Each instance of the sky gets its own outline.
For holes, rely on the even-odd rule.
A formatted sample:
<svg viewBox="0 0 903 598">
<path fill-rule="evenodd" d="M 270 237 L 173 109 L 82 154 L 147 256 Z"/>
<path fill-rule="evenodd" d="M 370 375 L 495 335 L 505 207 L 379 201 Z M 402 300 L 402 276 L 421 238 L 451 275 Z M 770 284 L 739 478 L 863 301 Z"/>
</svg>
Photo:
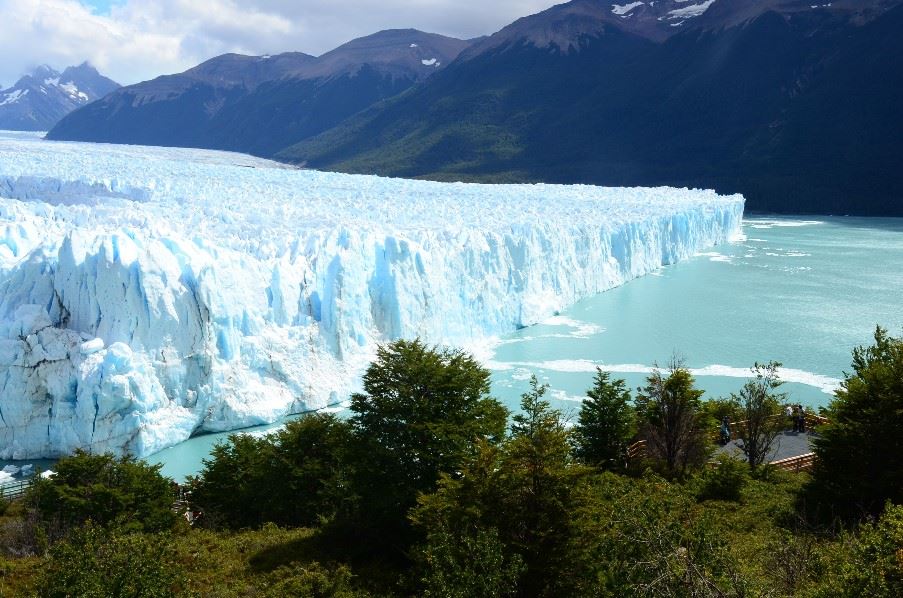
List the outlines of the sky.
<svg viewBox="0 0 903 598">
<path fill-rule="evenodd" d="M 564 0 L 0 0 L 0 88 L 10 86 L 22 75 L 43 63 L 58 69 L 88 61 L 106 75 L 125 85 L 186 69 L 220 53 L 233 52 L 257 55 L 295 50 L 318 55 L 354 38 L 390 28 L 411 28 L 463 38 L 490 34 L 516 19 L 537 12 Z"/>
</svg>

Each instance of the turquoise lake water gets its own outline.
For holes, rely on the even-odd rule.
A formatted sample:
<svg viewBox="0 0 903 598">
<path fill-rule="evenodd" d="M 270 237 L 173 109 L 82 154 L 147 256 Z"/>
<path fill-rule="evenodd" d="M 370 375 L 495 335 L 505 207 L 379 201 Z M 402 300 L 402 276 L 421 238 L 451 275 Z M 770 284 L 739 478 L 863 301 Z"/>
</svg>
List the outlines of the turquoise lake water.
<svg viewBox="0 0 903 598">
<path fill-rule="evenodd" d="M 482 356 L 493 372 L 493 394 L 515 409 L 532 373 L 551 386 L 550 397 L 555 406 L 574 416 L 597 365 L 614 372 L 633 388 L 641 385 L 653 364 L 667 365 L 674 355 L 680 356 L 696 376 L 698 385 L 714 398 L 740 389 L 754 362 L 776 360 L 784 363 L 783 375 L 791 400 L 815 407 L 826 405 L 844 370 L 848 370 L 853 346 L 869 343 L 877 323 L 899 336 L 903 330 L 903 219 L 822 218 L 809 220 L 786 218 L 751 218 L 744 221 L 744 240 L 715 248 L 699 256 L 581 302 L 548 321 L 509 335 Z M 179 480 L 196 471 L 214 443 L 228 434 L 212 434 L 195 438 L 149 457 L 149 461 L 163 464 L 163 472 Z M 257 428 L 251 433 L 265 433 L 279 425 Z"/>
</svg>

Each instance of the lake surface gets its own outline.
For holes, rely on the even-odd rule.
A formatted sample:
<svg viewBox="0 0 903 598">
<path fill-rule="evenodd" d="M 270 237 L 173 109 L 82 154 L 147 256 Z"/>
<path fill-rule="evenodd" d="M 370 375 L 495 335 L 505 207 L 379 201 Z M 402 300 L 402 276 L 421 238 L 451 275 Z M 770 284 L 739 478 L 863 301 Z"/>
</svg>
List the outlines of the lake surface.
<svg viewBox="0 0 903 598">
<path fill-rule="evenodd" d="M 786 218 L 749 218 L 743 225 L 744 238 L 582 302 L 546 322 L 511 334 L 479 354 L 493 371 L 493 393 L 514 410 L 533 373 L 551 386 L 550 397 L 554 406 L 576 416 L 584 391 L 589 388 L 597 365 L 613 372 L 635 390 L 656 363 L 666 366 L 673 356 L 679 355 L 711 398 L 739 391 L 754 362 L 782 361 L 789 399 L 814 407 L 826 405 L 843 372 L 849 368 L 852 347 L 870 342 L 876 325 L 881 324 L 898 337 L 903 329 L 903 219 L 822 218 L 810 220 Z M 214 443 L 227 437 L 225 433 L 198 437 L 149 457 L 149 461 L 163 464 L 163 473 L 179 480 L 197 471 Z M 279 424 L 250 431 L 259 434 L 277 428 Z"/>
</svg>

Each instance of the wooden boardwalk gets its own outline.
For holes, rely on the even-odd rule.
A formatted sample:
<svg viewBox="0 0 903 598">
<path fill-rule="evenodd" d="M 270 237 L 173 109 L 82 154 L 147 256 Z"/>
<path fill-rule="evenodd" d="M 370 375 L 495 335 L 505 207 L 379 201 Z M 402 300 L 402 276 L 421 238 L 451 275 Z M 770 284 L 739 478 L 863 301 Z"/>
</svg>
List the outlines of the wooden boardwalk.
<svg viewBox="0 0 903 598">
<path fill-rule="evenodd" d="M 806 414 L 806 432 L 797 432 L 790 430 L 783 431 L 776 439 L 771 451 L 766 460 L 767 464 L 789 471 L 797 472 L 810 470 L 815 462 L 815 455 L 812 440 L 817 437 L 817 426 L 829 423 L 827 419 L 813 414 Z M 725 454 L 743 460 L 745 456 L 736 438 L 727 444 L 717 448 L 714 455 Z M 646 457 L 646 440 L 639 440 L 628 448 L 628 460 Z M 744 422 L 736 422 L 730 425 L 735 437 L 739 425 Z"/>
<path fill-rule="evenodd" d="M 770 463 L 807 455 L 813 452 L 812 440 L 817 434 L 808 432 L 802 433 L 787 430 L 778 435 L 766 461 Z M 717 449 L 715 455 L 725 453 L 743 460 L 744 456 L 737 439 Z"/>
<path fill-rule="evenodd" d="M 817 430 L 819 426 L 829 423 L 827 419 L 811 413 L 806 413 L 806 432 L 796 432 L 792 430 L 784 430 L 776 439 L 771 451 L 766 460 L 771 465 L 790 471 L 797 472 L 810 470 L 815 462 L 813 439 L 818 436 Z M 744 455 L 736 439 L 716 450 L 716 454 L 725 453 L 743 459 Z M 731 429 L 735 435 L 739 425 L 744 422 L 731 423 Z M 785 416 L 775 416 L 781 418 Z"/>
</svg>

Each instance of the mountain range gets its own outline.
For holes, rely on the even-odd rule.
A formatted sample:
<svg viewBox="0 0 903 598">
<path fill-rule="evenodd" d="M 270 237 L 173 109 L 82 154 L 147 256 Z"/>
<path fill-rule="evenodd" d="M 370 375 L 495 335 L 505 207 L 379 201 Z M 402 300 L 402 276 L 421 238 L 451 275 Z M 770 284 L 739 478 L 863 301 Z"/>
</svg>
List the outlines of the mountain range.
<svg viewBox="0 0 903 598">
<path fill-rule="evenodd" d="M 245 151 L 319 169 L 448 180 L 707 187 L 746 195 L 750 211 L 883 215 L 903 215 L 903 170 L 899 167 L 903 138 L 903 35 L 903 0 L 840 0 L 813 4 L 811 0 L 659 0 L 618 3 L 575 0 L 518 20 L 489 37 L 464 42 L 409 30 L 385 32 L 354 41 L 319 58 L 296 53 L 270 57 L 221 56 L 182 74 L 124 88 L 65 117 L 50 133 L 50 138 L 207 147 Z"/>
<path fill-rule="evenodd" d="M 414 30 L 389 30 L 351 41 L 317 58 L 300 52 L 268 56 L 247 56 L 231 54 L 216 57 L 180 74 L 159 77 L 154 80 L 124 87 L 94 104 L 69 116 L 50 132 L 50 138 L 222 149 L 271 156 L 288 145 L 326 130 L 379 101 L 397 95 L 432 75 L 454 59 L 469 42 Z"/>
<path fill-rule="evenodd" d="M 99 74 L 97 70 L 88 64 L 84 63 L 78 66 L 67 68 L 61 73 L 46 65 L 38 67 L 31 73 L 19 79 L 12 87 L 0 91 L 0 129 L 14 130 L 47 131 L 67 114 L 103 96 L 119 87 L 117 83 Z"/>
</svg>

